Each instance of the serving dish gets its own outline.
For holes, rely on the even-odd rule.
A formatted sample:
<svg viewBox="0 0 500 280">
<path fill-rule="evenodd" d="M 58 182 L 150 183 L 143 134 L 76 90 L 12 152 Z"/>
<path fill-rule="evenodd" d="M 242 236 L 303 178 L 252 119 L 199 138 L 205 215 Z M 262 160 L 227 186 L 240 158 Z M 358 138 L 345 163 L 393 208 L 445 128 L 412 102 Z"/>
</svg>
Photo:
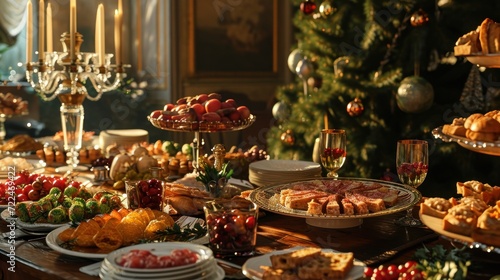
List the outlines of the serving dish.
<svg viewBox="0 0 500 280">
<path fill-rule="evenodd" d="M 94 259 L 102 259 L 106 257 L 108 253 L 100 253 L 97 248 L 89 248 L 89 250 L 85 252 L 77 251 L 66 248 L 64 248 L 63 242 L 58 238 L 59 234 L 71 226 L 72 225 L 67 224 L 51 231 L 46 237 L 46 242 L 49 247 L 58 252 L 67 255 L 85 258 Z M 188 243 L 200 245 L 208 243 L 208 235 L 198 238 L 188 242 Z M 193 224 L 184 222 L 179 226 L 184 227 L 190 226 Z M 146 243 L 154 246 L 160 243 Z M 201 219 L 198 219 L 200 223 L 205 222 Z"/>
<path fill-rule="evenodd" d="M 288 249 L 275 251 L 259 256 L 253 257 L 249 259 L 243 264 L 242 269 L 243 274 L 249 278 L 255 280 L 261 280 L 264 271 L 262 270 L 261 266 L 272 266 L 270 258 L 271 255 L 275 255 L 287 253 L 295 251 L 300 249 L 304 247 L 295 247 Z M 356 259 L 355 258 L 353 267 L 348 274 L 344 279 L 349 280 L 359 279 L 363 277 L 364 271 L 366 265 L 362 262 Z M 339 252 L 334 250 L 330 249 L 322 249 L 323 252 Z"/>
<path fill-rule="evenodd" d="M 9 209 L 7 206 L 7 208 L 3 210 L 0 214 L 0 216 L 4 221 L 8 222 L 14 219 L 17 227 L 28 230 L 32 232 L 49 232 L 60 227 L 70 225 L 67 223 L 58 224 L 46 223 L 27 223 L 20 220 L 16 218 L 15 213 L 14 213 L 10 211 L 14 211 L 13 207 Z"/>
<path fill-rule="evenodd" d="M 466 58 L 470 63 L 475 64 L 479 66 L 490 68 L 500 68 L 500 55 L 496 54 L 490 54 L 488 55 L 474 55 L 466 56 Z"/>
<path fill-rule="evenodd" d="M 307 224 L 314 226 L 326 228 L 344 228 L 357 226 L 361 224 L 364 218 L 368 218 L 387 215 L 399 212 L 408 209 L 412 207 L 421 200 L 421 196 L 420 192 L 413 188 L 407 187 L 401 184 L 393 182 L 372 179 L 352 178 L 339 178 L 338 179 L 326 178 L 314 178 L 306 180 L 294 181 L 276 185 L 266 186 L 258 188 L 251 193 L 249 198 L 262 209 L 279 214 L 301 218 L 305 218 Z M 384 210 L 377 212 L 365 214 L 345 215 L 335 216 L 325 214 L 323 215 L 313 215 L 309 214 L 304 210 L 299 210 L 288 208 L 280 204 L 279 199 L 279 194 L 281 190 L 289 187 L 291 183 L 297 183 L 310 181 L 311 180 L 345 180 L 361 182 L 368 185 L 377 183 L 387 188 L 399 191 L 398 199 L 395 205 Z"/>
<path fill-rule="evenodd" d="M 500 156 L 500 141 L 492 142 L 476 141 L 463 137 L 446 134 L 442 131 L 443 126 L 433 129 L 432 133 L 435 138 L 438 138 L 445 142 L 456 142 L 461 146 L 472 151 L 495 156 Z"/>
<path fill-rule="evenodd" d="M 212 132 L 235 131 L 245 129 L 254 123 L 256 119 L 255 115 L 250 115 L 250 117 L 244 120 L 234 121 L 217 121 L 213 122 L 205 121 L 196 121 L 174 120 L 159 120 L 148 116 L 148 120 L 150 121 L 152 125 L 163 130 L 177 131 L 206 132 Z"/>
<path fill-rule="evenodd" d="M 420 219 L 423 223 L 425 225 L 437 233 L 455 242 L 458 242 L 470 247 L 471 248 L 478 248 L 484 251 L 489 252 L 495 252 L 500 254 L 500 249 L 490 245 L 481 243 L 475 241 L 469 236 L 462 235 L 447 231 L 443 229 L 442 219 L 435 217 L 419 213 Z"/>
</svg>

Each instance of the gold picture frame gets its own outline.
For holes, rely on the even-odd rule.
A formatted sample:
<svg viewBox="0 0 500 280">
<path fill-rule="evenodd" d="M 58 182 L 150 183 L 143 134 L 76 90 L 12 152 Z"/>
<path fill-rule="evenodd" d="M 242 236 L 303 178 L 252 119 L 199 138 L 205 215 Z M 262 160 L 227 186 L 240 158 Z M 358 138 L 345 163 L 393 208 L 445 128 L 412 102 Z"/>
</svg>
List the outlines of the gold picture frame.
<svg viewBox="0 0 500 280">
<path fill-rule="evenodd" d="M 188 67 L 189 75 L 193 77 L 217 77 L 240 76 L 278 76 L 278 0 L 215 1 L 197 0 L 189 0 L 189 13 L 188 44 L 189 50 Z"/>
</svg>

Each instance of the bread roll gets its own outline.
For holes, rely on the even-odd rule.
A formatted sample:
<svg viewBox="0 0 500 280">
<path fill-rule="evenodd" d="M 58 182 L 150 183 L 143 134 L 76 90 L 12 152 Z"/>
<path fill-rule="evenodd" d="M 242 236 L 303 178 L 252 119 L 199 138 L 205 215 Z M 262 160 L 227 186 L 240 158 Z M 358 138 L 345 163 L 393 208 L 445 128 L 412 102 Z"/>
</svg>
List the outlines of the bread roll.
<svg viewBox="0 0 500 280">
<path fill-rule="evenodd" d="M 496 120 L 490 117 L 483 116 L 474 120 L 470 126 L 466 133 L 466 137 L 472 140 L 479 141 L 493 142 L 497 141 L 500 135 L 500 123 Z"/>
<path fill-rule="evenodd" d="M 464 127 L 467 129 L 471 129 L 470 128 L 474 120 L 478 118 L 483 116 L 483 115 L 479 113 L 474 113 L 476 114 L 472 114 L 468 117 L 467 118 L 464 123 Z"/>
<path fill-rule="evenodd" d="M 490 117 L 486 116 L 481 117 L 474 120 L 470 127 L 470 131 L 481 132 L 500 133 L 500 123 L 496 120 Z"/>
</svg>

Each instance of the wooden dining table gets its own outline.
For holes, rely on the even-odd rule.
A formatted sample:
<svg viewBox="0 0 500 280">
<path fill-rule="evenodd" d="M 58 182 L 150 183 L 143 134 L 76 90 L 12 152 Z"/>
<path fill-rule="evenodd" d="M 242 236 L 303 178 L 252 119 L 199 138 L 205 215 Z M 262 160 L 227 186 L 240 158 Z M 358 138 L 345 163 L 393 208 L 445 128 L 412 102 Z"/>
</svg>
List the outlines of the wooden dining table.
<svg viewBox="0 0 500 280">
<path fill-rule="evenodd" d="M 413 258 L 415 251 L 420 248 L 441 245 L 448 249 L 458 245 L 437 234 L 432 230 L 426 227 L 406 227 L 395 224 L 395 220 L 405 215 L 406 211 L 380 216 L 363 219 L 361 224 L 353 227 L 345 228 L 325 228 L 309 225 L 304 218 L 284 215 L 261 210 L 259 214 L 257 236 L 257 240 L 254 255 L 259 256 L 272 252 L 300 246 L 306 246 L 332 249 L 341 252 L 353 252 L 355 258 L 369 267 L 376 267 L 380 265 L 403 264 Z M 80 271 L 80 268 L 99 262 L 99 260 L 67 255 L 54 250 L 47 245 L 45 236 L 31 236 L 14 239 L 4 238 L 3 235 L 0 239 L 0 262 L 1 272 L 0 279 L 48 279 L 52 280 L 61 279 L 69 280 L 74 279 L 99 279 L 99 276 L 92 276 Z M 495 268 L 488 270 L 488 264 L 491 260 L 500 262 L 500 255 L 495 253 L 485 253 L 481 250 L 469 249 L 478 251 L 477 255 L 487 254 L 480 257 L 486 261 L 486 269 L 483 265 L 480 270 L 472 273 L 471 279 L 487 279 L 495 274 Z M 241 269 L 235 269 L 220 263 L 226 272 L 226 279 L 242 279 Z M 9 233 L 12 229 L 12 223 L 0 218 L 0 233 Z M 241 267 L 249 257 L 232 257 L 223 260 Z M 418 216 L 418 204 L 413 209 L 414 215 Z M 461 243 L 457 246 L 466 246 Z"/>
<path fill-rule="evenodd" d="M 333 249 L 342 252 L 353 252 L 356 259 L 371 267 L 376 267 L 380 265 L 401 264 L 412 259 L 415 250 L 424 246 L 430 247 L 442 244 L 445 248 L 451 248 L 453 244 L 425 227 L 414 228 L 395 225 L 394 221 L 405 213 L 397 213 L 385 216 L 364 219 L 361 225 L 351 228 L 332 229 L 310 226 L 301 218 L 285 216 L 268 212 L 262 212 L 259 218 L 255 254 L 260 255 L 299 246 L 308 246 Z M 48 279 L 52 280 L 61 279 L 99 279 L 99 277 L 90 275 L 80 272 L 80 268 L 100 261 L 62 254 L 48 247 L 44 236 L 17 239 L 14 244 L 9 244 L 9 239 L 1 238 L 0 243 L 0 264 L 2 273 L 0 279 Z M 221 265 L 226 271 L 227 279 L 234 279 L 241 275 L 237 270 Z M 225 260 L 231 263 L 242 266 L 249 257 L 233 257 Z M 492 276 L 486 270 L 469 279 L 488 279 L 483 277 Z M 8 222 L 1 220 L 0 225 L 0 232 L 9 232 Z"/>
</svg>

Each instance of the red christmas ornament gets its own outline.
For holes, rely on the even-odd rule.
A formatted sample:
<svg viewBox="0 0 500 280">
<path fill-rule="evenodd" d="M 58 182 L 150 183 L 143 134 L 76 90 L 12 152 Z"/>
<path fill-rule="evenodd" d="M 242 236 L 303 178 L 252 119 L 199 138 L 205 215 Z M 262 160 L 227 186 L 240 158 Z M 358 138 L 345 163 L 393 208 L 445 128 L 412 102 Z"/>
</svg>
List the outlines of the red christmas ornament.
<svg viewBox="0 0 500 280">
<path fill-rule="evenodd" d="M 347 111 L 350 116 L 354 117 L 358 116 L 362 114 L 364 110 L 364 106 L 363 105 L 361 99 L 356 97 L 353 101 L 349 102 L 347 106 Z"/>
<path fill-rule="evenodd" d="M 307 0 L 300 4 L 300 10 L 306 15 L 312 14 L 315 10 L 316 9 L 316 5 L 313 1 Z"/>
<path fill-rule="evenodd" d="M 411 19 L 410 17 L 410 22 L 413 27 L 417 27 L 425 25 L 429 21 L 429 17 L 427 13 L 424 10 L 420 9 L 419 10 L 412 14 Z"/>
</svg>

